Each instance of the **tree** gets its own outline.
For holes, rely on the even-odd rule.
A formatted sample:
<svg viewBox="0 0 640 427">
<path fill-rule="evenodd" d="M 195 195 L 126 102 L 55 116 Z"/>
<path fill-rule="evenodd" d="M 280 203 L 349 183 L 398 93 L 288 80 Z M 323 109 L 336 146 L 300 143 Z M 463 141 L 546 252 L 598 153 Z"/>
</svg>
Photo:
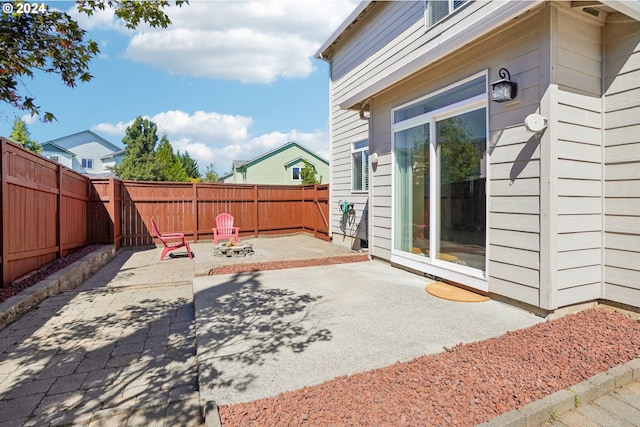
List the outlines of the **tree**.
<svg viewBox="0 0 640 427">
<path fill-rule="evenodd" d="M 13 122 L 12 131 L 9 137 L 12 141 L 20 144 L 26 148 L 34 152 L 39 153 L 42 151 L 42 146 L 36 141 L 31 138 L 25 121 L 17 117 L 15 117 Z"/>
<path fill-rule="evenodd" d="M 184 167 L 178 156 L 173 153 L 173 149 L 165 134 L 163 135 L 156 151 L 156 170 L 159 172 L 160 176 L 158 177 L 160 181 L 179 182 L 184 182 L 188 181 L 188 177 Z"/>
<path fill-rule="evenodd" d="M 457 117 L 453 117 L 438 122 L 437 129 L 442 168 L 441 175 L 441 181 L 443 184 L 466 181 L 471 177 L 479 173 L 482 154 L 482 145 L 478 143 L 474 143 L 474 139 L 468 125 L 465 120 Z"/>
<path fill-rule="evenodd" d="M 201 175 L 197 161 L 190 157 L 189 153 L 185 151 L 182 155 L 179 150 L 176 154 L 183 166 L 188 177 L 196 180 L 201 178 Z"/>
<path fill-rule="evenodd" d="M 26 77 L 33 78 L 35 71 L 59 75 L 63 83 L 70 87 L 75 87 L 78 82 L 89 82 L 93 77 L 89 72 L 89 61 L 99 53 L 97 42 L 85 39 L 86 32 L 65 12 L 50 9 L 43 3 L 26 3 L 21 0 L 3 4 L 2 20 L 0 18 L 0 100 L 20 110 L 26 111 L 32 115 L 39 115 L 41 110 L 35 103 L 23 79 Z M 163 10 L 171 4 L 168 0 L 78 0 L 75 4 L 79 12 L 90 16 L 97 10 L 113 9 L 116 16 L 123 20 L 127 28 L 134 29 L 143 21 L 153 27 L 167 27 L 172 23 Z M 56 119 L 52 112 L 45 112 L 42 118 L 45 122 Z M 175 5 L 180 6 L 186 1 L 176 0 Z M 26 11 L 28 6 L 30 13 L 18 13 Z"/>
<path fill-rule="evenodd" d="M 123 180 L 133 180 L 158 181 L 160 176 L 155 159 L 155 147 L 158 140 L 157 133 L 157 125 L 150 120 L 137 117 L 132 125 L 127 127 L 125 135 L 122 141 L 126 148 L 122 163 L 114 167 L 114 173 Z"/>
<path fill-rule="evenodd" d="M 303 160 L 304 167 L 301 171 L 302 185 L 319 184 L 321 183 L 322 177 L 318 180 L 316 178 L 317 171 L 315 167 L 311 164 L 305 160 Z"/>
<path fill-rule="evenodd" d="M 202 180 L 203 182 L 214 183 L 218 182 L 219 178 L 218 174 L 215 171 L 215 165 L 212 163 L 207 166 L 204 178 Z"/>
</svg>

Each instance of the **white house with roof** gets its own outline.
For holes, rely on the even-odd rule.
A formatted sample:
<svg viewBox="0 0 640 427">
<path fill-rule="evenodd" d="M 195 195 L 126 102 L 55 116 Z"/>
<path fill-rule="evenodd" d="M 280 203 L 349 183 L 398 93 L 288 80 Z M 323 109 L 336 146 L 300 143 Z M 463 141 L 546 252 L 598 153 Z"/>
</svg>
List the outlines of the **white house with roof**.
<svg viewBox="0 0 640 427">
<path fill-rule="evenodd" d="M 640 10 L 639 1 L 431 0 L 423 1 L 363 1 L 315 54 L 330 64 L 330 97 L 331 206 L 348 201 L 355 208 L 348 213 L 351 224 L 368 224 L 366 236 L 357 236 L 358 227 L 344 227 L 346 213 L 331 208 L 331 231 L 334 243 L 354 247 L 366 239 L 371 256 L 419 273 L 471 288 L 543 313 L 585 302 L 604 301 L 614 305 L 640 307 Z M 354 180 L 364 169 L 369 180 Z"/>
<path fill-rule="evenodd" d="M 85 130 L 74 134 L 48 141 L 42 144 L 43 149 L 41 153 L 44 156 L 76 171 L 91 176 L 113 176 L 111 171 L 114 166 L 120 163 L 124 154 L 124 149 L 112 143 L 93 132 L 89 130 Z"/>
</svg>

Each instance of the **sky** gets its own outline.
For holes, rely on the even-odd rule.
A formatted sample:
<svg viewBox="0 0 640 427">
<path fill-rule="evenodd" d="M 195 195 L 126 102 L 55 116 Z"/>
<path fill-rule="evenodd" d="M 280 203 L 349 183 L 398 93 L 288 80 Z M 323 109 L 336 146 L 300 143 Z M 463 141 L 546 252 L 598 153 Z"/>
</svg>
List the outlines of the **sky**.
<svg viewBox="0 0 640 427">
<path fill-rule="evenodd" d="M 77 14 L 71 1 L 46 2 L 47 7 L 68 11 L 87 32 L 87 37 L 98 43 L 101 53 L 90 62 L 89 69 L 94 78 L 73 88 L 66 87 L 58 76 L 39 74 L 23 83 L 42 111 L 52 112 L 57 120 L 47 123 L 0 103 L 0 135 L 9 136 L 15 115 L 25 120 L 32 138 L 41 143 L 89 129 L 121 148 L 126 129 L 139 115 L 158 124 L 158 137 L 166 134 L 175 151 L 186 152 L 197 161 L 202 173 L 212 164 L 219 176 L 229 171 L 233 160 L 250 160 L 294 140 L 329 160 L 328 108 L 329 67 L 327 63 L 313 57 L 315 53 L 357 6 L 358 0 L 191 0 L 188 5 L 165 9 L 173 24 L 166 29 L 155 29 L 145 26 L 129 31 L 111 11 L 97 12 L 91 17 Z"/>
</svg>

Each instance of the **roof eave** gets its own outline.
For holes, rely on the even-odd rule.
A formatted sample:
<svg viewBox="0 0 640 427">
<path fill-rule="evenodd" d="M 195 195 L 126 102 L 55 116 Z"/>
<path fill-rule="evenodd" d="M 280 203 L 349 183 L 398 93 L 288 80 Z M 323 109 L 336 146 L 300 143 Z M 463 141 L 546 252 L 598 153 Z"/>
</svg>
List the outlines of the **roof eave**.
<svg viewBox="0 0 640 427">
<path fill-rule="evenodd" d="M 500 7 L 491 16 L 479 15 L 476 22 L 462 29 L 444 42 L 432 48 L 425 48 L 422 52 L 416 51 L 412 59 L 405 62 L 359 92 L 339 102 L 339 108 L 347 110 L 361 110 L 370 98 L 415 73 L 430 63 L 434 62 L 510 21 L 516 17 L 545 2 L 547 0 L 524 0 L 520 1 L 509 1 L 502 2 Z"/>
<path fill-rule="evenodd" d="M 630 17 L 636 20 L 636 21 L 640 21 L 640 1 L 636 0 L 635 1 L 623 0 L 600 0 L 600 2 L 616 10 L 621 13 Z"/>
<path fill-rule="evenodd" d="M 322 46 L 318 49 L 314 55 L 317 59 L 328 60 L 329 58 L 327 52 L 330 48 L 351 25 L 357 20 L 361 18 L 360 14 L 363 14 L 373 1 L 361 1 L 354 10 L 332 34 Z"/>
</svg>

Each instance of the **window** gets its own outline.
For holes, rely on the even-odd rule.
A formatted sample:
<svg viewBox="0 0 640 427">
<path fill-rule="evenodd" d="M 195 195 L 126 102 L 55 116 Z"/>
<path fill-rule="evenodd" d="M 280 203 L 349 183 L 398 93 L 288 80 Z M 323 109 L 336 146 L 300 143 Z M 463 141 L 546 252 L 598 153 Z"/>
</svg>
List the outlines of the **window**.
<svg viewBox="0 0 640 427">
<path fill-rule="evenodd" d="M 426 0 L 426 9 L 425 13 L 427 22 L 429 27 L 433 25 L 452 13 L 466 3 L 467 0 Z"/>
<path fill-rule="evenodd" d="M 301 175 L 302 167 L 298 167 L 300 166 L 296 167 L 292 167 L 291 172 L 292 170 L 292 180 L 297 181 L 301 180 L 302 179 Z"/>
<path fill-rule="evenodd" d="M 51 155 L 50 154 L 49 159 L 56 162 L 59 162 L 59 156 L 57 155 Z"/>
<path fill-rule="evenodd" d="M 81 162 L 82 164 L 82 168 L 87 169 L 93 169 L 93 159 L 82 158 Z"/>
<path fill-rule="evenodd" d="M 369 177 L 369 169 L 368 160 L 369 156 L 368 147 L 369 143 L 368 140 L 363 140 L 352 143 L 352 191 L 357 192 L 364 192 L 368 191 Z"/>
<path fill-rule="evenodd" d="M 486 270 L 486 155 L 487 133 L 487 89 L 486 74 L 396 109 L 393 113 L 394 190 L 393 249 L 408 254 L 412 257 L 423 257 L 430 263 L 454 269 L 470 268 L 482 272 Z"/>
</svg>

